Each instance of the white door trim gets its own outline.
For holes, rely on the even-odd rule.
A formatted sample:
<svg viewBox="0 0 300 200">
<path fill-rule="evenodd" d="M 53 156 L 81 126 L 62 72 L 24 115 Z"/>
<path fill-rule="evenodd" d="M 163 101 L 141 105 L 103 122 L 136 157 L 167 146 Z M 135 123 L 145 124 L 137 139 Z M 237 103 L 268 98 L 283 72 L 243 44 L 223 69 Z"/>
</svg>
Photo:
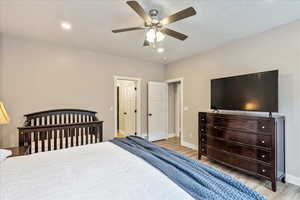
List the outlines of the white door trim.
<svg viewBox="0 0 300 200">
<path fill-rule="evenodd" d="M 184 142 L 183 140 L 184 130 L 184 122 L 183 124 L 184 117 L 183 119 L 184 111 L 184 97 L 183 99 L 184 95 L 184 89 L 183 91 L 184 85 L 184 78 L 182 77 L 180 78 L 172 79 L 164 81 L 168 84 L 178 82 L 180 82 L 181 88 L 181 111 L 180 115 L 181 121 L 181 131 L 180 140 L 181 146 Z M 167 119 L 167 123 L 169 123 L 169 119 Z M 168 129 L 169 129 L 169 124 L 167 125 Z M 168 107 L 167 108 L 168 110 Z M 168 111 L 169 113 L 169 110 Z M 168 115 L 167 116 L 168 118 Z M 169 133 L 169 130 L 168 131 Z"/>
<path fill-rule="evenodd" d="M 141 83 L 142 79 L 140 78 L 130 77 L 118 76 L 114 76 L 114 83 L 113 81 L 114 87 L 114 126 L 114 135 L 116 138 L 117 134 L 117 81 L 120 80 L 125 80 L 134 81 L 136 82 L 137 92 L 137 123 L 136 121 L 137 126 L 136 128 L 137 134 L 138 136 L 142 136 L 141 127 L 141 121 L 142 113 L 141 115 L 142 110 L 141 101 Z"/>
</svg>

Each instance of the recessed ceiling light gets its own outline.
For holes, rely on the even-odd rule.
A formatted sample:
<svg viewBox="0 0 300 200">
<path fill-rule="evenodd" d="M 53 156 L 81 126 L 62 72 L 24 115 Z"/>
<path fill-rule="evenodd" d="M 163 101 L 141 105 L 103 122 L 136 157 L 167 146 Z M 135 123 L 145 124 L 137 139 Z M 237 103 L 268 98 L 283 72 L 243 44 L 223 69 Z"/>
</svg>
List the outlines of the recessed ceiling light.
<svg viewBox="0 0 300 200">
<path fill-rule="evenodd" d="M 166 50 L 163 48 L 158 48 L 157 51 L 158 53 L 162 53 Z"/>
<path fill-rule="evenodd" d="M 62 29 L 66 30 L 70 30 L 72 27 L 72 25 L 68 22 L 63 21 L 62 23 L 61 21 L 61 25 Z"/>
</svg>

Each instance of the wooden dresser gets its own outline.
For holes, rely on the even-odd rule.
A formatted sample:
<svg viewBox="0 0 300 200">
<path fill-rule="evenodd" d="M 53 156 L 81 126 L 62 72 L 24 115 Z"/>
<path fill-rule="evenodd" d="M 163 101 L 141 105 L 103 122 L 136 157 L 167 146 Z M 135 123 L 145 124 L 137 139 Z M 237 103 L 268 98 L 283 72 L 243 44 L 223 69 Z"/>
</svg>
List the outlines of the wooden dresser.
<svg viewBox="0 0 300 200">
<path fill-rule="evenodd" d="M 210 159 L 255 176 L 272 182 L 272 190 L 276 192 L 276 181 L 280 180 L 285 183 L 285 119 L 283 116 L 269 117 L 261 117 L 249 115 L 225 114 L 200 112 L 198 117 L 199 129 L 199 158 L 200 160 L 202 155 Z"/>
</svg>

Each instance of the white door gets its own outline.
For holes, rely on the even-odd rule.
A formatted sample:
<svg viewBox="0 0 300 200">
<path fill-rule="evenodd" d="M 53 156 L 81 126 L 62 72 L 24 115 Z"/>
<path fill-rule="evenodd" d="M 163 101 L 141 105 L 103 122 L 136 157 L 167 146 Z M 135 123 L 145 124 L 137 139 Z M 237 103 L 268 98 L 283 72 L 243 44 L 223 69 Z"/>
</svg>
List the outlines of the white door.
<svg viewBox="0 0 300 200">
<path fill-rule="evenodd" d="M 154 82 L 149 82 L 148 85 L 148 133 L 149 141 L 153 141 L 165 139 L 167 138 L 167 100 L 168 88 L 166 83 Z"/>
<path fill-rule="evenodd" d="M 124 85 L 125 101 L 125 106 L 124 104 L 125 110 L 125 135 L 127 136 L 131 135 L 135 135 L 136 131 L 136 90 L 136 86 L 135 82 L 131 81 L 129 81 Z"/>
<path fill-rule="evenodd" d="M 127 136 L 131 135 L 135 135 L 136 131 L 136 103 L 137 99 L 136 90 L 136 85 L 134 81 L 128 81 L 122 80 L 117 83 L 119 83 L 120 93 L 120 99 L 119 97 L 120 103 L 120 107 L 119 114 L 120 124 L 119 129 L 122 135 Z"/>
</svg>

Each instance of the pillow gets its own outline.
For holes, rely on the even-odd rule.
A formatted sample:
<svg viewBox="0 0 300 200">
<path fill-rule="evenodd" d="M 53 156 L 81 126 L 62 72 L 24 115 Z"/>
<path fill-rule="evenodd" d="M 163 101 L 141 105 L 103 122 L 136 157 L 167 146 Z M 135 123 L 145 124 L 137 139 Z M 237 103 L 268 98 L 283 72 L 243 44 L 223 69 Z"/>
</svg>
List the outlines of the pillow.
<svg viewBox="0 0 300 200">
<path fill-rule="evenodd" d="M 12 155 L 12 152 L 10 150 L 0 149 L 0 163 L 4 161 L 6 158 Z"/>
</svg>

